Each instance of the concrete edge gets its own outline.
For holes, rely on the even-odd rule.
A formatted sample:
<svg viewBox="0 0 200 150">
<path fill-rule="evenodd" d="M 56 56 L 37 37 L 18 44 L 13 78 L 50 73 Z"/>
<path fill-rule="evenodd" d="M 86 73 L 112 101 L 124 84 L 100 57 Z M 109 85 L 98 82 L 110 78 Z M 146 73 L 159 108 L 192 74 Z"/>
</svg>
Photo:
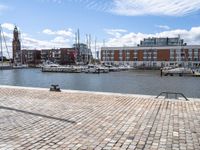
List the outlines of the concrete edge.
<svg viewBox="0 0 200 150">
<path fill-rule="evenodd" d="M 133 94 L 119 93 L 105 92 L 89 91 L 76 90 L 66 89 L 61 89 L 61 92 L 72 93 L 90 94 L 104 95 L 111 96 L 128 96 L 132 97 L 147 98 L 151 98 L 155 99 L 157 97 L 154 95 L 147 95 Z M 0 88 L 4 88 L 17 89 L 34 90 L 38 90 L 49 91 L 49 88 L 44 88 L 34 87 L 30 87 L 16 86 L 4 85 L 0 85 Z M 183 101 L 181 100 L 185 101 L 185 99 L 180 99 L 178 100 L 174 99 L 170 99 L 158 98 L 158 100 L 165 100 L 172 101 L 176 100 L 177 101 Z M 191 101 L 200 101 L 200 98 L 188 98 L 190 102 Z"/>
<path fill-rule="evenodd" d="M 139 97 L 150 98 L 154 98 L 157 96 L 150 95 L 146 95 L 134 94 L 118 93 L 106 92 L 90 91 L 75 90 L 67 89 L 61 89 L 61 92 L 76 93 L 91 94 L 105 95 L 120 96 L 126 96 Z M 0 88 L 4 88 L 17 89 L 34 90 L 40 90 L 49 91 L 49 88 L 44 88 L 34 87 L 30 87 L 16 86 L 4 85 L 0 85 Z"/>
</svg>

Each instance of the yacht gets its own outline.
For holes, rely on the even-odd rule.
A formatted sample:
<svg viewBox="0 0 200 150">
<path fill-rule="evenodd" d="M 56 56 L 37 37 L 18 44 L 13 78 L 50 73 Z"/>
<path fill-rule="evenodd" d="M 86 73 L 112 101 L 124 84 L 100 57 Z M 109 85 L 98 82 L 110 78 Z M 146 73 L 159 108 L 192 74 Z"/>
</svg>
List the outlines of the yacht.
<svg viewBox="0 0 200 150">
<path fill-rule="evenodd" d="M 161 69 L 163 74 L 166 76 L 169 75 L 171 76 L 176 75 L 182 76 L 185 75 L 191 75 L 192 74 L 192 70 L 190 68 L 186 68 L 182 67 L 172 68 L 168 67 L 167 69 L 166 67 Z"/>
<path fill-rule="evenodd" d="M 89 67 L 85 69 L 85 73 L 108 73 L 109 72 L 109 68 L 98 65 L 89 64 L 88 66 Z"/>
<path fill-rule="evenodd" d="M 200 69 L 194 69 L 196 70 L 192 70 L 192 72 L 193 76 L 200 77 Z"/>
<path fill-rule="evenodd" d="M 11 67 L 14 69 L 21 69 L 28 68 L 28 65 L 26 64 L 16 64 Z"/>
<path fill-rule="evenodd" d="M 85 73 L 99 73 L 101 72 L 98 72 L 97 67 L 95 65 L 91 64 L 90 65 L 89 63 L 88 68 L 85 69 Z"/>
</svg>

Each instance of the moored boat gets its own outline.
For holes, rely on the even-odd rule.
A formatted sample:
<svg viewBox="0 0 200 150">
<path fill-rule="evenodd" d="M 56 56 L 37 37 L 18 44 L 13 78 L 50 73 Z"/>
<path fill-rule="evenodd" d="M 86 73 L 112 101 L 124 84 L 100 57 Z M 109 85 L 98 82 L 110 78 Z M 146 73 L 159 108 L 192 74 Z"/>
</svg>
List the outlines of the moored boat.
<svg viewBox="0 0 200 150">
<path fill-rule="evenodd" d="M 192 71 L 193 75 L 193 76 L 200 77 L 200 69 L 196 69 Z"/>
<path fill-rule="evenodd" d="M 110 70 L 106 67 L 105 67 L 98 65 L 89 64 L 87 69 L 85 69 L 85 73 L 108 73 L 109 71 Z"/>
<path fill-rule="evenodd" d="M 63 66 L 56 64 L 50 64 L 42 66 L 42 72 L 57 72 L 72 73 L 81 73 L 82 72 L 82 68 L 78 66 Z"/>
<path fill-rule="evenodd" d="M 164 68 L 162 69 L 162 73 L 166 76 L 171 75 L 169 76 L 177 75 L 181 76 L 186 75 L 191 75 L 191 69 L 189 68 L 177 67 L 179 68 Z"/>
<path fill-rule="evenodd" d="M 17 65 L 13 65 L 12 68 L 15 69 L 23 69 L 28 68 L 28 65 L 26 64 L 15 64 Z"/>
</svg>

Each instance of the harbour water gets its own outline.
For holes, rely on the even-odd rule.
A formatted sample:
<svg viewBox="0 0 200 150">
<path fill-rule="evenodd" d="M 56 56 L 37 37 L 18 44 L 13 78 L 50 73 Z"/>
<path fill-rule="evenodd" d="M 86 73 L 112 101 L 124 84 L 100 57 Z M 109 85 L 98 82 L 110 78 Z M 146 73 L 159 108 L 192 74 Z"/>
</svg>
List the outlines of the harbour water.
<svg viewBox="0 0 200 150">
<path fill-rule="evenodd" d="M 122 93 L 135 94 L 154 95 L 158 95 L 160 92 L 165 91 L 180 92 L 184 93 L 187 97 L 200 98 L 200 78 L 196 77 L 191 77 L 167 76 L 160 77 L 160 71 L 153 71 L 135 70 L 127 72 L 111 72 L 107 74 L 101 74 L 71 73 L 53 73 L 43 72 L 39 69 L 15 69 L 13 70 L 0 70 L 0 84 L 3 85 L 26 86 L 29 87 L 40 87 L 49 88 L 51 84 L 58 84 L 61 89 L 68 89 L 75 90 L 92 91 L 109 92 Z"/>
</svg>

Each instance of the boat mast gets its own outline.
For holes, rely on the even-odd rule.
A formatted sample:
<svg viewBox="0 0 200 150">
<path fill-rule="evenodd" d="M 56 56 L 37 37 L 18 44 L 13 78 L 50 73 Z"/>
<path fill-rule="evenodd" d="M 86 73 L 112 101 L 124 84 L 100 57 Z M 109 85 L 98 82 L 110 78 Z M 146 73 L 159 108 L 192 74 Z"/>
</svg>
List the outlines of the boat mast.
<svg viewBox="0 0 200 150">
<path fill-rule="evenodd" d="M 88 39 L 89 51 L 91 52 L 91 35 L 90 33 L 88 38 L 90 39 Z M 88 52 L 88 55 L 93 55 L 90 53 L 90 54 Z M 91 59 L 93 58 L 90 58 L 90 62 L 88 63 L 91 63 Z M 91 57 L 93 56 L 88 56 Z"/>
<path fill-rule="evenodd" d="M 21 66 L 23 64 L 22 57 L 22 47 L 21 49 L 20 55 L 21 57 Z M 20 30 L 19 33 L 20 41 L 23 41 L 22 40 L 22 39 L 21 35 L 22 37 Z M 21 43 L 21 47 L 22 46 L 22 42 Z"/>
<path fill-rule="evenodd" d="M 3 66 L 3 51 L 2 38 L 2 28 L 0 23 L 0 40 L 1 54 L 1 60 Z"/>
<path fill-rule="evenodd" d="M 88 65 L 89 61 L 89 38 L 87 33 L 86 35 L 86 39 L 87 51 L 86 50 L 87 61 L 86 61 Z"/>
<path fill-rule="evenodd" d="M 77 36 L 77 42 L 78 46 L 77 44 L 78 48 L 78 62 L 80 63 L 81 62 L 80 51 L 80 36 L 79 29 L 78 27 Z"/>
<path fill-rule="evenodd" d="M 97 40 L 95 36 L 95 64 L 97 59 L 97 57 L 96 46 L 96 42 Z"/>
<path fill-rule="evenodd" d="M 5 37 L 2 29 L 2 35 L 5 45 L 6 50 L 7 50 L 8 57 L 10 60 L 10 55 L 8 50 L 8 46 L 7 46 Z"/>
<path fill-rule="evenodd" d="M 3 42 L 4 40 L 5 47 L 7 51 L 8 57 L 10 59 L 10 55 L 8 50 L 8 46 L 7 46 L 5 37 L 3 31 L 1 24 L 0 25 L 0 43 L 1 47 L 0 45 L 1 49 L 1 61 L 3 66 L 3 59 L 4 61 L 3 54 Z M 11 61 L 12 60 L 10 60 L 10 61 Z"/>
<path fill-rule="evenodd" d="M 75 59 L 77 65 L 78 60 L 78 56 L 77 45 L 77 32 L 75 32 L 75 42 L 74 46 L 76 53 L 76 61 Z"/>
</svg>

